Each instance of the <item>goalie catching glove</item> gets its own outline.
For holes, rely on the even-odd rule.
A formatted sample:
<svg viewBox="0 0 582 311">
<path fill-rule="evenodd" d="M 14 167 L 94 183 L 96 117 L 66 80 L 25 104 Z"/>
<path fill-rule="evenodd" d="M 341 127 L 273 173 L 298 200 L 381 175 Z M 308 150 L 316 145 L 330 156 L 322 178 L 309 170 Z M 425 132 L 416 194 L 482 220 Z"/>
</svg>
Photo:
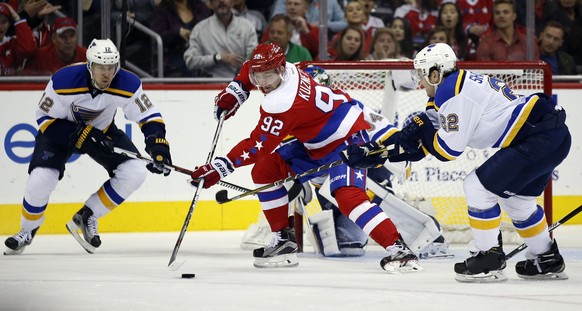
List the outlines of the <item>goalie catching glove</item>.
<svg viewBox="0 0 582 311">
<path fill-rule="evenodd" d="M 237 80 L 230 82 L 226 89 L 220 92 L 215 98 L 215 105 L 214 110 L 215 118 L 218 122 L 223 111 L 227 111 L 225 118 L 226 121 L 235 114 L 240 107 L 248 98 L 249 94 Z"/>
<path fill-rule="evenodd" d="M 86 153 L 90 155 L 94 155 L 96 153 L 113 153 L 113 141 L 108 137 L 100 130 L 96 128 L 89 124 L 81 124 L 77 129 L 73 136 L 73 146 L 76 151 L 82 154 Z"/>
<path fill-rule="evenodd" d="M 215 157 L 211 162 L 204 165 L 200 167 L 196 167 L 194 171 L 191 175 L 192 179 L 190 182 L 193 186 L 198 187 L 201 179 L 204 179 L 203 188 L 207 189 L 219 182 L 223 178 L 227 176 L 232 173 L 234 169 L 233 165 L 228 158 L 222 157 Z"/>
<path fill-rule="evenodd" d="M 164 174 L 164 176 L 168 176 L 170 174 L 171 170 L 165 166 L 165 164 L 170 165 L 172 164 L 168 141 L 165 138 L 152 135 L 145 139 L 146 148 L 145 149 L 148 154 L 152 157 L 153 161 L 152 163 L 147 163 L 146 168 L 151 172 L 157 174 Z"/>
</svg>

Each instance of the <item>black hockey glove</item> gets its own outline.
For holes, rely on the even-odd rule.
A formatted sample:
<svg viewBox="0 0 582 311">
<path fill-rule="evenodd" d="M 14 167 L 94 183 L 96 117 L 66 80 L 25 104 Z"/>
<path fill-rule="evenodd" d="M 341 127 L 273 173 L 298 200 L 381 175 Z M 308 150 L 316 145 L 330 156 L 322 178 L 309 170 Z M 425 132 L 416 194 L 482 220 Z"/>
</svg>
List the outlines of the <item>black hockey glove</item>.
<svg viewBox="0 0 582 311">
<path fill-rule="evenodd" d="M 378 167 L 384 164 L 388 157 L 388 151 L 379 151 L 385 147 L 375 142 L 369 142 L 362 145 L 352 144 L 347 147 L 344 151 L 340 153 L 340 157 L 344 163 L 353 168 L 362 169 L 366 169 Z"/>
<path fill-rule="evenodd" d="M 165 164 L 170 165 L 172 164 L 168 141 L 164 138 L 153 135 L 147 137 L 145 141 L 146 145 L 145 151 L 151 156 L 154 162 L 152 163 L 147 163 L 146 168 L 151 172 L 157 174 L 164 174 L 164 176 L 168 176 L 170 174 L 171 170 L 163 165 Z"/>
<path fill-rule="evenodd" d="M 83 154 L 84 153 L 91 155 L 98 153 L 113 153 L 113 141 L 100 130 L 96 128 L 89 124 L 81 124 L 77 129 L 73 136 L 72 140 L 74 149 L 79 153 Z"/>
<path fill-rule="evenodd" d="M 406 149 L 408 148 L 417 149 L 421 139 L 425 130 L 435 130 L 430 119 L 429 118 L 426 113 L 421 113 L 414 116 L 410 122 L 404 126 L 401 131 L 402 135 L 401 141 L 406 142 L 402 146 Z"/>
</svg>

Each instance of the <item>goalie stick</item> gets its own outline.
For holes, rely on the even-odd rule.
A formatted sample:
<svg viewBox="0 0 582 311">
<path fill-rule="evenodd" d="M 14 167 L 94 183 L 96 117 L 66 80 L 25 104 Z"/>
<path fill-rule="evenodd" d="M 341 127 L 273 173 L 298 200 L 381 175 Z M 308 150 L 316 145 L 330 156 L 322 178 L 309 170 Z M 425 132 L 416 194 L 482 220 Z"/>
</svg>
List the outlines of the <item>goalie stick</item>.
<svg viewBox="0 0 582 311">
<path fill-rule="evenodd" d="M 144 161 L 148 163 L 153 163 L 152 159 L 146 156 L 142 156 L 141 154 L 137 153 L 117 147 L 114 147 L 114 153 L 116 153 L 130 158 L 139 159 Z M 220 185 L 237 191 L 242 192 L 250 191 L 250 189 L 228 182 L 220 180 L 219 183 Z M 164 164 L 164 167 L 171 170 L 187 175 L 192 176 L 190 175 L 194 172 L 185 168 L 170 164 Z"/>
<path fill-rule="evenodd" d="M 582 205 L 573 210 L 561 219 L 553 224 L 549 227 L 548 232 L 551 232 L 562 224 L 566 222 L 575 216 L 582 211 Z M 515 249 L 508 254 L 506 255 L 505 260 L 508 260 L 525 249 L 527 248 L 527 244 L 523 243 Z"/>
<path fill-rule="evenodd" d="M 182 241 L 190 222 L 196 204 L 200 195 L 200 191 L 203 187 L 204 179 L 202 178 L 199 184 L 196 188 L 194 196 L 191 203 L 178 238 L 172 252 L 168 267 L 170 271 L 175 271 L 183 265 L 184 261 L 180 262 L 175 261 Z M 223 111 L 219 119 L 209 153 L 207 158 L 206 163 L 210 163 L 214 155 L 218 141 L 219 136 L 224 122 L 227 111 Z"/>
</svg>

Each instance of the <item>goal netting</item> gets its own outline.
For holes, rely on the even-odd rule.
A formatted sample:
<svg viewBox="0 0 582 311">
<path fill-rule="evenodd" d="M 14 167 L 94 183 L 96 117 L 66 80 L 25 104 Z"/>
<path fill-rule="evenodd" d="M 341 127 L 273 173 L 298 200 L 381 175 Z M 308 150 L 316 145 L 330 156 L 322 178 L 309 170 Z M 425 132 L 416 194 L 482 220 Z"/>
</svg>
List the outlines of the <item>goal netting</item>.
<svg viewBox="0 0 582 311">
<path fill-rule="evenodd" d="M 467 208 L 463 193 L 462 182 L 465 176 L 497 151 L 493 149 L 479 150 L 468 148 L 458 159 L 448 162 L 441 162 L 431 156 L 412 164 L 412 173 L 409 180 L 401 184 L 393 180 L 393 188 L 396 195 L 425 212 L 433 214 L 443 227 L 445 237 L 452 243 L 464 243 L 469 241 L 471 237 L 468 221 Z M 320 66 L 331 76 L 332 87 L 344 90 L 352 97 L 389 118 L 397 127 L 401 128 L 405 120 L 411 116 L 424 110 L 427 100 L 426 92 L 411 83 L 410 76 L 413 66 L 411 61 L 373 61 L 368 62 L 319 62 L 301 63 L 299 67 L 304 68 L 309 64 Z M 492 76 L 503 81 L 517 94 L 526 95 L 537 92 L 551 93 L 551 70 L 544 62 L 510 62 L 506 63 L 480 62 L 458 62 L 458 67 Z M 502 221 L 502 230 L 505 243 L 520 243 L 520 239 L 505 212 Z M 549 221 L 551 221 L 551 190 L 547 200 L 538 197 L 538 204 L 544 206 Z M 315 199 L 307 207 L 306 215 L 312 215 L 321 209 Z"/>
</svg>

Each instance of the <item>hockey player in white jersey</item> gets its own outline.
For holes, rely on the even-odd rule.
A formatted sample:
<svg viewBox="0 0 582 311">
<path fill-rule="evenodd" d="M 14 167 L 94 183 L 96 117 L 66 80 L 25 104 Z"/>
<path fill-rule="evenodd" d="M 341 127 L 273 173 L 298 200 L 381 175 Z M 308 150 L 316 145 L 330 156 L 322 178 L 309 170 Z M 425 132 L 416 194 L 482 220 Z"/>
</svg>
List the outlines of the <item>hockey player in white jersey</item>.
<svg viewBox="0 0 582 311">
<path fill-rule="evenodd" d="M 462 282 L 491 282 L 507 280 L 502 271 L 507 266 L 499 232 L 501 209 L 505 210 L 528 247 L 527 259 L 517 263 L 515 268 L 518 276 L 528 279 L 565 279 L 565 263 L 559 252 L 557 242 L 550 237 L 544 211 L 536 202 L 536 197 L 541 194 L 549 181 L 554 168 L 566 158 L 571 145 L 571 137 L 565 122 L 566 112 L 545 94 L 539 93 L 528 96 L 516 96 L 504 82 L 489 76 L 456 68 L 456 56 L 448 45 L 440 43 L 427 46 L 416 55 L 414 65 L 429 98 L 426 113 L 418 115 L 408 127 L 402 131 L 402 144 L 411 156 L 427 152 L 442 161 L 451 161 L 460 155 L 467 146 L 478 148 L 500 148 L 496 153 L 464 179 L 464 189 L 468 207 L 469 221 L 477 250 L 473 256 L 455 265 L 456 279 Z M 363 147 L 351 146 L 349 150 L 353 162 L 367 157 Z M 422 141 L 421 149 L 411 148 L 408 142 Z M 377 144 L 366 148 L 379 148 Z"/>
<path fill-rule="evenodd" d="M 105 169 L 110 177 L 100 188 L 87 199 L 84 205 L 65 226 L 87 252 L 92 253 L 101 243 L 97 228 L 99 218 L 110 212 L 123 202 L 142 185 L 146 177 L 146 168 L 140 160 L 130 159 L 112 152 L 114 146 L 138 153 L 137 149 L 125 133 L 115 126 L 114 117 L 118 108 L 122 108 L 127 119 L 138 123 L 145 137 L 146 150 L 155 161 L 146 167 L 151 172 L 167 176 L 170 172 L 163 164 L 171 164 L 169 145 L 165 137 L 166 131 L 162 116 L 143 91 L 140 79 L 133 73 L 120 69 L 120 54 L 110 39 L 94 39 L 86 50 L 87 62 L 65 67 L 55 73 L 48 83 L 37 108 L 36 117 L 39 128 L 29 169 L 29 175 L 24 195 L 21 222 L 21 231 L 4 242 L 7 247 L 5 255 L 20 254 L 32 241 L 37 231 L 43 222 L 50 195 L 64 174 L 66 162 L 73 153 L 87 154 Z"/>
</svg>

